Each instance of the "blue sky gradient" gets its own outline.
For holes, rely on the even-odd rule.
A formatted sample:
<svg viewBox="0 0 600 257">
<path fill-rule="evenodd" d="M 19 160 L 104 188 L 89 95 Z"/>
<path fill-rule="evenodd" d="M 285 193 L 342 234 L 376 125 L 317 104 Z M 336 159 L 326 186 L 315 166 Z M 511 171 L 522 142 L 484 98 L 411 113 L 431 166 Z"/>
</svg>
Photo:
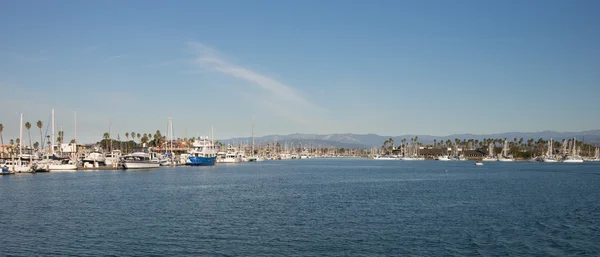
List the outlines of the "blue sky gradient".
<svg viewBox="0 0 600 257">
<path fill-rule="evenodd" d="M 97 142 L 111 125 L 113 135 L 134 131 L 144 133 L 166 130 L 168 116 L 173 116 L 175 137 L 209 135 L 213 125 L 217 139 L 250 135 L 253 114 L 256 120 L 256 135 L 299 133 L 375 133 L 385 135 L 417 134 L 446 135 L 456 133 L 492 133 L 514 131 L 577 131 L 600 128 L 600 1 L 565 1 L 542 0 L 524 1 L 186 1 L 58 1 L 3 1 L 0 11 L 0 87 L 3 97 L 0 115 L 5 141 L 18 136 L 19 113 L 23 111 L 26 121 L 48 123 L 51 108 L 56 109 L 56 124 L 62 124 L 68 140 L 73 134 L 73 111 L 77 110 L 79 141 Z"/>
</svg>

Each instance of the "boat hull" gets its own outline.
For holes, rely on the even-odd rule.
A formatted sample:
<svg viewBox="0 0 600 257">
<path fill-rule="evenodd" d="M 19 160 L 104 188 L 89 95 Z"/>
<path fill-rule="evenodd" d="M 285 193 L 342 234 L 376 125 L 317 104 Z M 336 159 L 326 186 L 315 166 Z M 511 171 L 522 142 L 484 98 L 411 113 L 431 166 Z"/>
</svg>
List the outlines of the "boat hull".
<svg viewBox="0 0 600 257">
<path fill-rule="evenodd" d="M 215 165 L 216 161 L 216 156 L 214 157 L 201 157 L 191 156 L 190 155 L 189 160 L 186 164 L 190 166 L 211 166 Z"/>
<path fill-rule="evenodd" d="M 123 164 L 125 169 L 142 169 L 157 168 L 161 165 L 157 162 L 155 163 L 145 162 L 126 162 Z"/>
<path fill-rule="evenodd" d="M 585 161 L 581 160 L 565 160 L 562 162 L 567 163 L 582 163 Z"/>
<path fill-rule="evenodd" d="M 51 171 L 73 171 L 77 170 L 77 166 L 73 164 L 56 164 L 52 165 L 52 164 L 48 166 L 48 170 Z"/>
</svg>

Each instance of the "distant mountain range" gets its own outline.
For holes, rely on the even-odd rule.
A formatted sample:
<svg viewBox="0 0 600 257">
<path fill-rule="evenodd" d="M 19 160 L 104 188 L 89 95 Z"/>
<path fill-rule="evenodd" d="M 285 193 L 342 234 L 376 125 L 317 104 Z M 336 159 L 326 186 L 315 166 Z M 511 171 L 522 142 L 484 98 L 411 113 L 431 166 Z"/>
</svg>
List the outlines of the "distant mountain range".
<svg viewBox="0 0 600 257">
<path fill-rule="evenodd" d="M 552 138 L 556 140 L 569 139 L 574 137 L 578 140 L 583 140 L 587 143 L 596 145 L 600 145 L 600 130 L 591 130 L 579 132 L 559 132 L 553 131 L 531 132 L 511 132 L 496 134 L 484 134 L 480 135 L 472 134 L 455 134 L 446 136 L 417 135 L 386 136 L 374 134 L 307 134 L 273 135 L 259 137 L 255 137 L 255 143 L 260 144 L 278 142 L 282 145 L 286 143 L 290 146 L 292 145 L 297 146 L 301 145 L 305 146 L 322 147 L 355 148 L 361 148 L 380 147 L 386 139 L 392 138 L 395 142 L 399 142 L 403 139 L 409 141 L 416 136 L 418 136 L 420 142 L 427 144 L 431 144 L 435 138 L 439 142 L 449 140 L 454 141 L 455 138 L 461 139 L 476 139 L 481 140 L 485 138 L 506 138 L 512 141 L 514 138 L 527 140 L 531 138 L 537 140 L 542 137 L 545 140 Z M 251 137 L 246 137 L 242 138 L 234 138 L 223 140 L 218 140 L 224 143 L 231 143 L 235 144 L 244 143 L 251 143 Z"/>
</svg>

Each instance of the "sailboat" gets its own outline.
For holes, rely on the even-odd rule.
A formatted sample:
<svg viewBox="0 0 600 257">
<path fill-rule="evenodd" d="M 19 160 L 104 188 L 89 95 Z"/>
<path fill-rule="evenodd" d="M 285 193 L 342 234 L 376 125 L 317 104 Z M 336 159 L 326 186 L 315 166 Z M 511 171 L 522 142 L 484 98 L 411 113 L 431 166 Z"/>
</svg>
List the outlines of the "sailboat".
<svg viewBox="0 0 600 257">
<path fill-rule="evenodd" d="M 498 161 L 497 157 L 494 156 L 494 148 L 493 144 L 490 143 L 488 147 L 488 156 L 485 157 L 481 160 L 484 161 L 488 161 L 486 162 L 493 161 Z"/>
<path fill-rule="evenodd" d="M 576 142 L 577 142 L 575 138 L 573 138 L 573 140 L 571 144 L 571 154 L 567 155 L 563 160 L 564 163 L 580 163 L 584 162 L 583 159 L 577 152 Z"/>
<path fill-rule="evenodd" d="M 505 162 L 512 162 L 514 161 L 513 157 L 509 155 L 509 149 L 508 142 L 506 139 L 504 142 L 503 149 L 501 155 L 500 157 L 499 155 L 498 161 Z"/>
<path fill-rule="evenodd" d="M 550 163 L 556 162 L 558 161 L 555 155 L 554 154 L 553 141 L 552 137 L 548 142 L 548 150 L 545 156 L 543 156 L 543 162 L 552 162 Z"/>
<path fill-rule="evenodd" d="M 5 164 L 5 168 L 10 172 L 21 173 L 29 173 L 34 172 L 28 164 L 21 159 L 23 158 L 18 158 L 14 161 L 14 154 L 13 157 L 11 161 L 7 161 Z M 19 150 L 19 156 L 23 155 L 22 154 L 23 135 L 23 113 L 20 113 L 20 127 L 19 146 L 18 144 Z"/>
</svg>

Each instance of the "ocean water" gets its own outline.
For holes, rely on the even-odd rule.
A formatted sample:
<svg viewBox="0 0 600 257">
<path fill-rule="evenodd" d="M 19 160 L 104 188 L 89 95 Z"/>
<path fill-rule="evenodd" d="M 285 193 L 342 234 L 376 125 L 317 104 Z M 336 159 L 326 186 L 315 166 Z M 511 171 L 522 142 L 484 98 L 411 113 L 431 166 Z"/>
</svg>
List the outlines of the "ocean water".
<svg viewBox="0 0 600 257">
<path fill-rule="evenodd" d="M 47 173 L 0 176 L 0 255 L 21 256 L 47 256 L 51 255 L 96 256 L 102 255 L 139 256 L 188 255 L 197 256 L 573 256 L 600 256 L 600 164 L 488 163 L 478 167 L 471 162 L 421 162 L 311 159 L 199 167 L 163 168 L 145 171 L 80 171 L 72 173 Z"/>
</svg>

